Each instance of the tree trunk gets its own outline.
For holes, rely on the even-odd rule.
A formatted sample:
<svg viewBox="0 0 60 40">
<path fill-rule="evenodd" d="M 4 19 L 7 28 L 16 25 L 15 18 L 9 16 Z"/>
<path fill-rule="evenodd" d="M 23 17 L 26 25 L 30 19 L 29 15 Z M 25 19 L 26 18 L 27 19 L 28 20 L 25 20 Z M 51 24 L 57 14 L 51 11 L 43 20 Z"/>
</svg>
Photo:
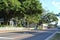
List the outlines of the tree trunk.
<svg viewBox="0 0 60 40">
<path fill-rule="evenodd" d="M 8 25 L 8 17 L 6 15 L 4 18 L 4 25 Z"/>
</svg>

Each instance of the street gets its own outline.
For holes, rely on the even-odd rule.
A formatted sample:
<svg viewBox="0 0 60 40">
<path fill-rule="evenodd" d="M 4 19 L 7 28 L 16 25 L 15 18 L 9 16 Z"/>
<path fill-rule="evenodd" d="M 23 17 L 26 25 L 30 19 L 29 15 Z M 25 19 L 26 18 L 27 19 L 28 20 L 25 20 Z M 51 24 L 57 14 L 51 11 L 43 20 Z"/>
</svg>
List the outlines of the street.
<svg viewBox="0 0 60 40">
<path fill-rule="evenodd" d="M 57 31 L 55 30 L 42 31 L 36 30 L 38 31 L 34 30 L 31 30 L 33 31 L 21 32 L 16 32 L 4 33 L 0 33 L 0 40 L 44 40 L 51 35 Z"/>
</svg>

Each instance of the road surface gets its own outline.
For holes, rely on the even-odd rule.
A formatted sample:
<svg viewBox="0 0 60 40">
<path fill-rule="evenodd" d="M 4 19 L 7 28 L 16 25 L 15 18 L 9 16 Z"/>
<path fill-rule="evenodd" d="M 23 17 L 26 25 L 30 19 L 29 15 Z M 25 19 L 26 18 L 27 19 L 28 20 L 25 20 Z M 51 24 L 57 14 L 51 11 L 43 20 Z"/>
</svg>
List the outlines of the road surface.
<svg viewBox="0 0 60 40">
<path fill-rule="evenodd" d="M 51 35 L 57 31 L 55 30 L 51 30 L 47 31 L 49 30 L 45 31 L 37 31 L 39 30 L 35 31 L 37 30 L 31 30 L 33 31 L 23 32 L 16 32 L 4 33 L 0 33 L 0 40 L 44 40 Z"/>
</svg>

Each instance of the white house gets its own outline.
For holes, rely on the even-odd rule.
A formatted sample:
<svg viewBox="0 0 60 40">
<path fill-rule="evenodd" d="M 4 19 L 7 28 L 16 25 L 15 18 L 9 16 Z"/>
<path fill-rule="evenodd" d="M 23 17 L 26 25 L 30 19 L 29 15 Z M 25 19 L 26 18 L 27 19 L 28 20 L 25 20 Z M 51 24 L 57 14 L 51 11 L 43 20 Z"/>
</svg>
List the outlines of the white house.
<svg viewBox="0 0 60 40">
<path fill-rule="evenodd" d="M 42 30 L 43 28 L 43 30 L 47 29 L 48 24 L 42 24 L 43 26 Z"/>
</svg>

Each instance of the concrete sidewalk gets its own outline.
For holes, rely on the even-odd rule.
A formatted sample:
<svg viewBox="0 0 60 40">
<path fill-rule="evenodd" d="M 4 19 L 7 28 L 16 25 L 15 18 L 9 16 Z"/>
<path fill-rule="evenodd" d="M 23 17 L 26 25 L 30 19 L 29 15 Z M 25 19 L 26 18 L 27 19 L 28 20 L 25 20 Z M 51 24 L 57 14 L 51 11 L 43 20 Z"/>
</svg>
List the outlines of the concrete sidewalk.
<svg viewBox="0 0 60 40">
<path fill-rule="evenodd" d="M 0 27 L 0 33 L 11 32 L 16 32 L 21 31 L 19 32 L 26 31 L 30 31 L 35 28 L 29 28 L 17 27 Z"/>
<path fill-rule="evenodd" d="M 59 30 L 56 28 L 43 30 L 34 30 L 34 28 L 30 28 L 18 27 L 0 27 L 0 33 L 11 32 L 21 32 L 28 31 L 32 31 L 32 30 L 36 32 L 38 31 L 42 31 L 40 32 L 44 31 L 55 30 Z"/>
</svg>

